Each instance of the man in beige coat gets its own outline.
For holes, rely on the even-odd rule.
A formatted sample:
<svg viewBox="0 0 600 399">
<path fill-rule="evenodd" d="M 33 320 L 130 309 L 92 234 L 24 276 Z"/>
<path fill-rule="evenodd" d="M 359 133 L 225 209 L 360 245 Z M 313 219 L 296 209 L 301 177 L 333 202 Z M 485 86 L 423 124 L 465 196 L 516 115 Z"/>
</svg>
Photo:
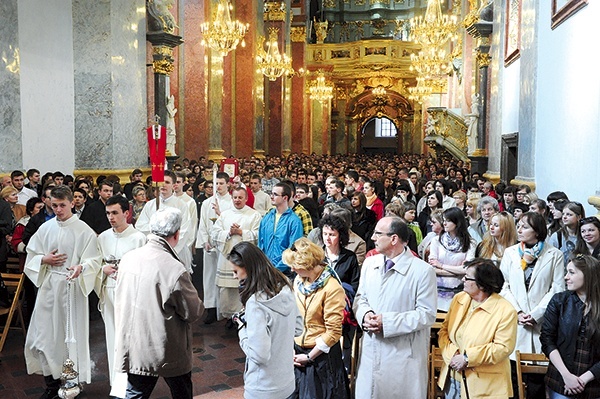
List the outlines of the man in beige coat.
<svg viewBox="0 0 600 399">
<path fill-rule="evenodd" d="M 127 398 L 149 398 L 159 377 L 163 377 L 170 388 L 173 398 L 192 399 L 193 395 L 191 376 L 192 362 L 192 323 L 199 319 L 205 308 L 192 283 L 190 275 L 179 259 L 174 248 L 178 242 L 182 216 L 178 209 L 167 207 L 158 211 L 151 216 L 149 224 L 151 232 L 146 245 L 124 255 L 119 266 L 115 303 L 116 330 L 115 335 L 115 371 L 128 373 Z"/>
</svg>

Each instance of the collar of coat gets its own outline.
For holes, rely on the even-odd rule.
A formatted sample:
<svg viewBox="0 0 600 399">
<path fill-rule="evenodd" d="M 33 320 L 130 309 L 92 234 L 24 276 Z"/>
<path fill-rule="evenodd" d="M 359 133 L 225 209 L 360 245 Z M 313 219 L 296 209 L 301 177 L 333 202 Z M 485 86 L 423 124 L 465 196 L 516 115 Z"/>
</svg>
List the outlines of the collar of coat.
<svg viewBox="0 0 600 399">
<path fill-rule="evenodd" d="M 478 308 L 486 312 L 491 314 L 496 306 L 497 303 L 501 297 L 498 294 L 492 293 L 485 301 L 480 304 Z M 466 307 L 471 300 L 472 299 L 468 293 L 464 292 L 464 295 L 458 295 L 457 302 Z"/>
<path fill-rule="evenodd" d="M 163 238 L 154 234 L 149 234 L 148 237 L 148 243 L 152 244 L 159 247 L 169 253 L 178 261 L 182 263 L 179 257 L 176 252 L 170 244 Z"/>
</svg>

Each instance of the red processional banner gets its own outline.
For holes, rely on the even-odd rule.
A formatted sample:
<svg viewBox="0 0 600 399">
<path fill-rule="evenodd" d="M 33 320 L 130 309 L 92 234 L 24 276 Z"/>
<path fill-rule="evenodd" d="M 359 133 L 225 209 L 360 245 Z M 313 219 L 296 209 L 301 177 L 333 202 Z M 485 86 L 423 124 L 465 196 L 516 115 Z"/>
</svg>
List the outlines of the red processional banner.
<svg viewBox="0 0 600 399">
<path fill-rule="evenodd" d="M 153 183 L 160 183 L 164 182 L 164 178 L 166 147 L 166 135 L 167 137 L 166 127 L 159 125 L 154 125 L 147 129 L 150 160 L 152 174 L 152 179 Z"/>
</svg>

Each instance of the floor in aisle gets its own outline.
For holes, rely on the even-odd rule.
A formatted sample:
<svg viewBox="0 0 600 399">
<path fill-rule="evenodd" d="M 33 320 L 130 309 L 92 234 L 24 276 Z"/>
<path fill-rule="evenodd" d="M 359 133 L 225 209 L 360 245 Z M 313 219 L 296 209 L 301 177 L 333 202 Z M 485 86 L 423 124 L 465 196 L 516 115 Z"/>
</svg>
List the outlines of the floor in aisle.
<svg viewBox="0 0 600 399">
<path fill-rule="evenodd" d="M 238 344 L 236 329 L 226 330 L 224 321 L 209 325 L 205 325 L 200 321 L 193 325 L 193 352 L 194 366 L 192 373 L 195 398 L 207 399 L 220 398 L 235 399 L 243 397 L 243 374 L 245 357 Z M 24 337 L 20 331 L 12 329 L 0 355 L 0 399 L 37 399 L 45 391 L 43 376 L 27 374 L 23 351 Z M 92 360 L 95 365 L 92 371 L 92 384 L 84 386 L 84 394 L 77 397 L 83 399 L 93 399 L 108 398 L 109 390 L 107 361 L 103 321 L 99 319 L 90 322 L 90 343 Z M 166 399 L 171 397 L 169 389 L 164 380 L 160 379 L 151 397 L 158 399 Z M 4 320 L 0 320 L 2 326 Z"/>
</svg>

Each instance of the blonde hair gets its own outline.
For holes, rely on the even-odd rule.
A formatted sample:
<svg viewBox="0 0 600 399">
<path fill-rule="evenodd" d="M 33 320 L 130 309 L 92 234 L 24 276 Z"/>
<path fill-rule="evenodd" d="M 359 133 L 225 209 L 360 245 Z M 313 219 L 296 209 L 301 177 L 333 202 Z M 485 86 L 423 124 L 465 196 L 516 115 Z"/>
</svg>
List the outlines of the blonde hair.
<svg viewBox="0 0 600 399">
<path fill-rule="evenodd" d="M 488 229 L 483 238 L 481 244 L 481 248 L 478 255 L 483 258 L 490 259 L 494 254 L 499 259 L 501 259 L 506 248 L 513 245 L 517 242 L 517 235 L 514 218 L 510 213 L 503 211 L 493 215 L 490 221 L 495 217 L 498 217 L 501 234 L 499 238 L 497 239 L 491 235 Z"/>
<path fill-rule="evenodd" d="M 18 190 L 12 186 L 6 186 L 8 187 L 4 187 L 0 192 L 0 196 L 3 198 L 1 199 L 5 199 L 14 193 L 18 193 Z"/>
<path fill-rule="evenodd" d="M 285 250 L 282 255 L 282 259 L 285 264 L 296 269 L 303 269 L 309 271 L 319 265 L 324 265 L 325 254 L 322 248 L 306 238 L 302 237 L 295 241 L 291 248 Z"/>
<path fill-rule="evenodd" d="M 466 193 L 461 190 L 458 190 L 452 194 L 452 198 L 456 199 L 460 199 L 464 202 L 466 201 L 467 197 Z"/>
<path fill-rule="evenodd" d="M 467 206 L 471 206 L 473 209 L 474 214 L 473 217 L 474 219 L 478 219 L 480 216 L 478 210 L 478 205 L 480 198 L 468 198 L 465 203 L 465 207 Z"/>
</svg>

